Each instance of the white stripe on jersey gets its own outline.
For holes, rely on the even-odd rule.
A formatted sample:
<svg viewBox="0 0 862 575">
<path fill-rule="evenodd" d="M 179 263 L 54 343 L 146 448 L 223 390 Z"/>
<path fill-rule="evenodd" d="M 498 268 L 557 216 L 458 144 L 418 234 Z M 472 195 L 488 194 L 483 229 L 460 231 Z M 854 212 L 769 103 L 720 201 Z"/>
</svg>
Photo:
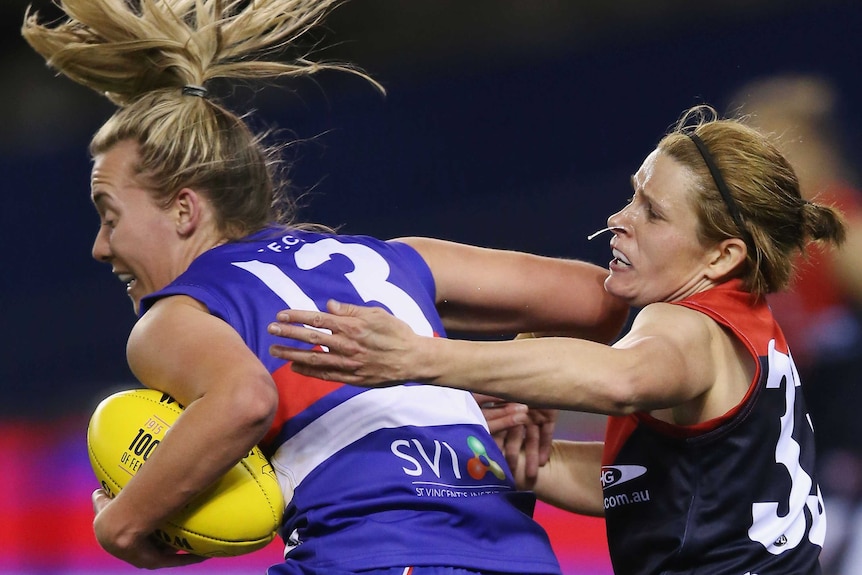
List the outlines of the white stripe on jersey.
<svg viewBox="0 0 862 575">
<path fill-rule="evenodd" d="M 345 447 L 379 429 L 409 426 L 431 426 L 461 424 L 479 424 L 487 429 L 487 425 L 479 407 L 469 392 L 434 386 L 416 385 L 372 389 L 351 398 L 328 411 L 279 447 L 271 459 L 284 493 L 292 493 L 295 487 L 319 465 Z"/>
</svg>

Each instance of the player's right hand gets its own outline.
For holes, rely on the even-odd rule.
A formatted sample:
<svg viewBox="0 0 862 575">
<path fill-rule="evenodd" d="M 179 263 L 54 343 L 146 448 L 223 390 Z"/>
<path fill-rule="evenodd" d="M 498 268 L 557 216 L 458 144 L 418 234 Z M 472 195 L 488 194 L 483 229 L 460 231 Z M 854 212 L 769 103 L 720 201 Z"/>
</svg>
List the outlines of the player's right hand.
<svg viewBox="0 0 862 575">
<path fill-rule="evenodd" d="M 153 569 L 182 566 L 197 563 L 204 561 L 205 557 L 182 553 L 175 549 L 161 543 L 154 536 L 129 537 L 123 535 L 120 529 L 120 517 L 114 517 L 112 510 L 113 501 L 103 489 L 96 489 L 92 495 L 92 502 L 95 515 L 93 526 L 96 538 L 101 547 L 110 554 L 138 568 Z"/>
</svg>

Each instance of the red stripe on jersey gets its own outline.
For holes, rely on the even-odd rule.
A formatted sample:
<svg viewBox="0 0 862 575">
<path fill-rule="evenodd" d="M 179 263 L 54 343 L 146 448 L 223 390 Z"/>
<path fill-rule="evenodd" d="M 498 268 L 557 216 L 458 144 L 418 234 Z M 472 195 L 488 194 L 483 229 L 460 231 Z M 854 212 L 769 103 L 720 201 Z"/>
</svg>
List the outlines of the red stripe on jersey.
<svg viewBox="0 0 862 575">
<path fill-rule="evenodd" d="M 612 465 L 616 459 L 619 452 L 630 436 L 638 426 L 638 419 L 634 414 L 626 416 L 610 416 L 607 421 L 605 439 L 602 458 L 602 465 Z"/>
<path fill-rule="evenodd" d="M 273 422 L 262 443 L 266 444 L 273 440 L 282 428 L 283 424 L 310 406 L 323 397 L 344 386 L 344 384 L 324 380 L 299 374 L 292 370 L 289 362 L 272 373 L 279 395 L 279 404 Z"/>
<path fill-rule="evenodd" d="M 740 280 L 735 279 L 681 301 L 672 303 L 703 313 L 731 331 L 747 348 L 755 361 L 755 372 L 746 394 L 739 403 L 722 415 L 706 421 L 691 425 L 677 425 L 654 418 L 648 413 L 640 412 L 627 416 L 609 418 L 606 435 L 606 443 L 602 463 L 607 465 L 614 460 L 621 447 L 640 422 L 667 436 L 683 439 L 696 437 L 717 429 L 736 418 L 751 400 L 761 376 L 761 367 L 757 356 L 767 354 L 767 348 L 758 349 L 745 334 L 773 330 L 774 321 L 767 305 L 757 305 L 751 301 L 751 294 L 742 290 Z M 787 346 L 781 332 L 770 333 L 777 350 L 786 353 Z M 720 291 L 726 292 L 720 305 L 714 303 L 715 295 Z M 739 306 L 744 309 L 746 313 L 738 313 Z M 707 305 L 702 305 L 701 300 L 707 300 Z"/>
</svg>

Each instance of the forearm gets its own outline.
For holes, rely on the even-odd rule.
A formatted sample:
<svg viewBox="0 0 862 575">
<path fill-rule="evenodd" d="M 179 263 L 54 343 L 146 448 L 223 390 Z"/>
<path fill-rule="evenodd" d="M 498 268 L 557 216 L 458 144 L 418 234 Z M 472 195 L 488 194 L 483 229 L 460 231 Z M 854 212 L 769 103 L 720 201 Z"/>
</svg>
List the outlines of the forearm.
<svg viewBox="0 0 862 575">
<path fill-rule="evenodd" d="M 555 335 L 585 339 L 609 344 L 618 337 L 631 309 L 623 301 L 605 292 L 600 286 L 604 276 L 595 276 L 596 287 L 581 298 L 568 298 L 571 302 L 549 294 L 529 292 L 531 299 L 524 298 L 520 306 L 509 310 L 493 309 L 484 309 L 477 305 L 459 305 L 453 302 L 437 305 L 447 331 L 468 334 L 514 334 L 524 332 L 541 332 L 546 335 Z"/>
<path fill-rule="evenodd" d="M 533 489 L 539 499 L 556 507 L 584 515 L 602 516 L 604 512 L 602 487 L 600 479 L 603 442 L 582 442 L 554 440 L 550 459 L 546 465 L 541 467 Z"/>
<path fill-rule="evenodd" d="M 495 342 L 476 342 L 415 336 L 407 360 L 401 363 L 400 381 L 414 379 L 430 384 L 458 388 L 537 406 L 601 413 L 617 413 L 626 410 L 620 389 L 609 383 L 608 368 L 613 365 L 615 350 L 608 346 L 588 341 L 566 338 L 550 338 Z"/>
</svg>

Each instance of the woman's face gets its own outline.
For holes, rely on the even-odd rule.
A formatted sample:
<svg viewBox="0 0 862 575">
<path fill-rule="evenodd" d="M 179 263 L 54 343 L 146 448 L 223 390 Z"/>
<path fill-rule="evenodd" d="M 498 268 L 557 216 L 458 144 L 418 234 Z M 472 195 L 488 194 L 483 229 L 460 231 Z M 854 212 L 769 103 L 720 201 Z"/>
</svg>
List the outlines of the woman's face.
<svg viewBox="0 0 862 575">
<path fill-rule="evenodd" d="M 648 156 L 632 179 L 634 194 L 629 203 L 620 211 L 609 217 L 608 223 L 615 235 L 610 242 L 614 258 L 609 264 L 610 274 L 605 283 L 606 289 L 636 307 L 642 307 L 650 303 L 676 301 L 715 285 L 705 275 L 706 267 L 715 253 L 702 245 L 697 236 L 698 221 L 693 204 L 693 176 L 687 168 L 674 159 L 655 150 Z"/>
<path fill-rule="evenodd" d="M 178 237 L 174 210 L 159 207 L 145 186 L 143 178 L 134 172 L 139 158 L 137 144 L 131 141 L 123 141 L 95 157 L 91 177 L 91 197 L 100 218 L 100 228 L 95 240 L 92 253 L 96 260 L 111 264 L 113 273 L 127 285 L 127 293 L 133 302 L 135 313 L 139 312 L 141 298 L 164 287 L 178 276 L 173 262 L 178 246 Z"/>
</svg>

